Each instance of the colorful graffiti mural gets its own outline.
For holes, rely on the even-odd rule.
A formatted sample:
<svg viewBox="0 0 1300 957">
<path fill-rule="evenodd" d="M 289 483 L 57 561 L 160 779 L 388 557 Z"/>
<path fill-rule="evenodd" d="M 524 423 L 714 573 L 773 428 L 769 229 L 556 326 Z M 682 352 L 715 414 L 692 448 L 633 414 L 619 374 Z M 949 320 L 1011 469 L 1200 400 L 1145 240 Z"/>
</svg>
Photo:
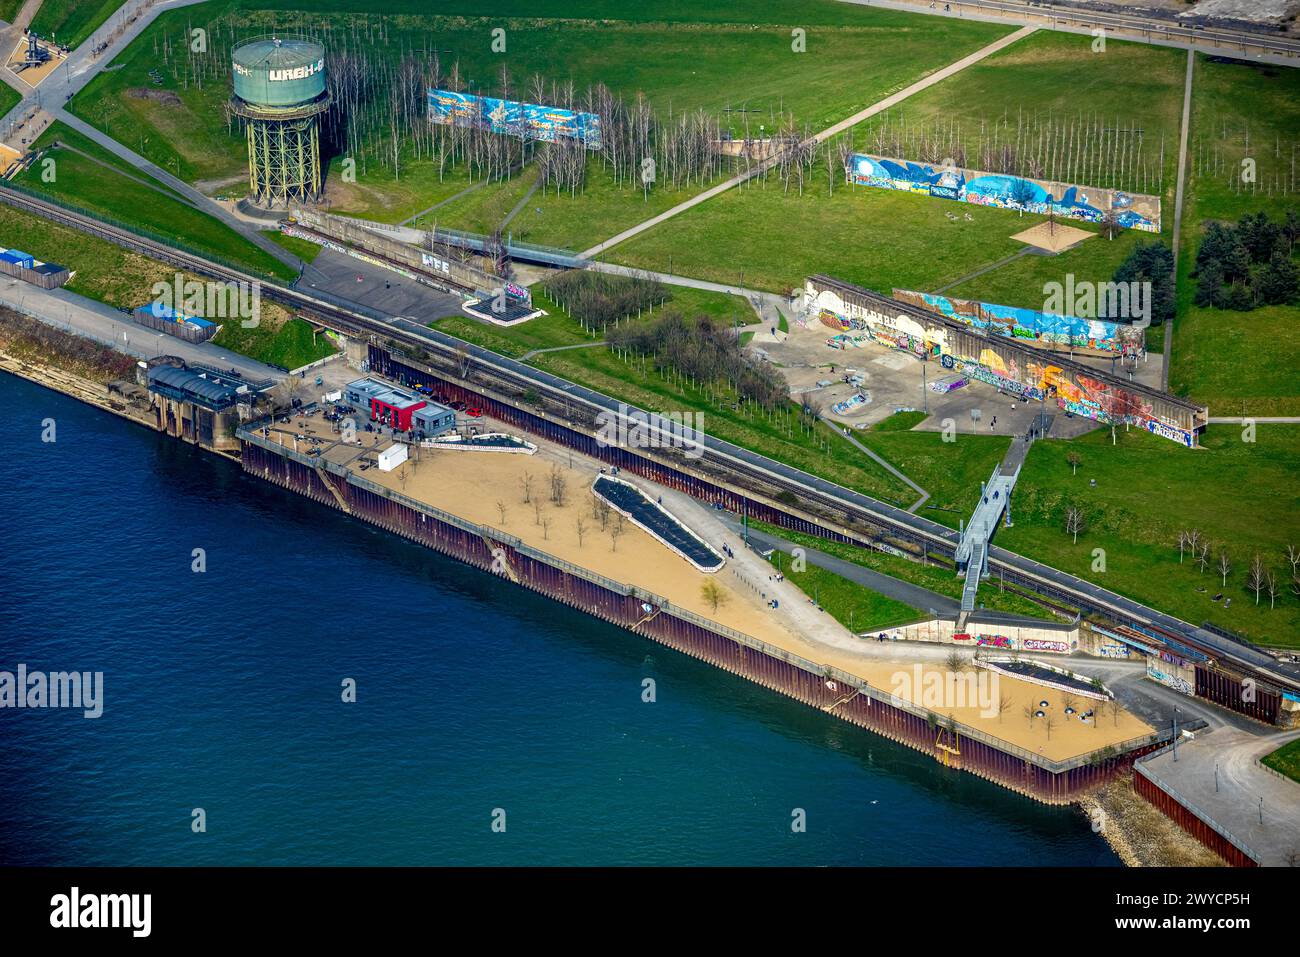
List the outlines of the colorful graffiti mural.
<svg viewBox="0 0 1300 957">
<path fill-rule="evenodd" d="M 1025 650 L 1034 651 L 1048 651 L 1062 653 L 1067 653 L 1070 649 L 1069 643 L 1065 642 L 1039 639 L 1024 639 L 1022 645 Z"/>
<path fill-rule="evenodd" d="M 1054 182 L 947 166 L 940 166 L 866 154 L 853 154 L 848 163 L 849 179 L 856 184 L 908 192 L 986 206 L 1043 214 L 1054 213 L 1059 217 L 1099 223 L 1107 212 L 1113 212 L 1121 227 L 1151 232 L 1160 232 L 1161 203 L 1159 197 Z"/>
<path fill-rule="evenodd" d="M 1008 649 L 1014 649 L 1014 640 L 1010 637 L 999 635 L 976 635 L 976 645 Z"/>
<path fill-rule="evenodd" d="M 999 335 L 1028 341 L 1040 346 L 1085 350 L 1117 355 L 1138 354 L 1144 347 L 1143 331 L 1129 324 L 1064 315 L 914 291 L 894 289 L 893 297 L 898 300 Z"/>
<path fill-rule="evenodd" d="M 1190 696 L 1194 696 L 1194 688 L 1188 680 L 1180 676 L 1163 671 L 1154 664 L 1153 659 L 1148 658 L 1146 671 L 1147 677 L 1180 693 Z"/>
<path fill-rule="evenodd" d="M 937 359 L 945 372 L 993 386 L 1005 394 L 1031 401 L 1051 402 L 1067 414 L 1085 417 L 1106 424 L 1130 424 L 1190 447 L 1195 446 L 1196 430 L 1208 420 L 1208 410 L 1176 397 L 1128 386 L 1123 380 L 1005 336 L 987 336 L 938 312 L 924 311 L 837 280 L 819 276 L 808 279 L 806 293 L 824 325 L 852 338 L 855 344 L 872 342 L 923 357 Z"/>
<path fill-rule="evenodd" d="M 495 133 L 544 142 L 566 139 L 582 142 L 588 150 L 599 150 L 602 146 L 600 117 L 595 114 L 574 111 L 561 108 L 430 88 L 427 92 L 429 120 L 436 124 L 468 128 L 485 128 Z"/>
</svg>

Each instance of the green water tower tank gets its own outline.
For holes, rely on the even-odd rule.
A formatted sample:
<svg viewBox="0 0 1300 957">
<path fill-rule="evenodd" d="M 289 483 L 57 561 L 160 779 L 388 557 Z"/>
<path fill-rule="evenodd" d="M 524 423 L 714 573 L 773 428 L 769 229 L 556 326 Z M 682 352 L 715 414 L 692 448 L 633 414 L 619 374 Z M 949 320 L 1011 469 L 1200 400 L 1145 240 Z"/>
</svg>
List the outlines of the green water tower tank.
<svg viewBox="0 0 1300 957">
<path fill-rule="evenodd" d="M 295 202 L 313 202 L 319 198 L 323 187 L 318 117 L 329 108 L 331 98 L 327 86 L 324 45 L 308 37 L 260 37 L 242 43 L 232 52 L 232 112 L 244 119 L 248 138 L 250 189 L 254 202 L 274 208 L 286 208 Z"/>
</svg>

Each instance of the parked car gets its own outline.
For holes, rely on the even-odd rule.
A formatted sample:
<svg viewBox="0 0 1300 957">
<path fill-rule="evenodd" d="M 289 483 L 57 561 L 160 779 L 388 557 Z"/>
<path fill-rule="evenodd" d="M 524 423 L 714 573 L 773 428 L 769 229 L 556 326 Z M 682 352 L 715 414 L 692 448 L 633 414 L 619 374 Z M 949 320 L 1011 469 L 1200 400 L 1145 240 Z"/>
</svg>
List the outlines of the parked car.
<svg viewBox="0 0 1300 957">
<path fill-rule="evenodd" d="M 474 408 L 470 408 L 466 410 L 466 414 L 471 417 L 481 417 L 483 413 L 482 409 L 476 407 Z"/>
</svg>

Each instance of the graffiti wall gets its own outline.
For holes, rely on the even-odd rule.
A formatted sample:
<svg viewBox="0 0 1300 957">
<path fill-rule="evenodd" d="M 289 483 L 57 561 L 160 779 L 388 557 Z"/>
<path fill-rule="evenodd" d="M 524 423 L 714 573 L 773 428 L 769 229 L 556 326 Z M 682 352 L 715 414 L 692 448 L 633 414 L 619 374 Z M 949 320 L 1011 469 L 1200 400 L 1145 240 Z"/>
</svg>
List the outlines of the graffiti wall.
<svg viewBox="0 0 1300 957">
<path fill-rule="evenodd" d="M 951 319 L 991 333 L 1021 340 L 1046 348 L 1076 350 L 1108 355 L 1138 354 L 1144 348 L 1144 332 L 1130 324 L 1083 318 L 963 299 L 956 299 L 935 294 L 895 289 L 892 294 L 896 300 L 943 315 Z"/>
<path fill-rule="evenodd" d="M 980 205 L 1043 214 L 1054 212 L 1058 217 L 1099 223 L 1107 211 L 1113 211 L 1120 226 L 1151 232 L 1160 232 L 1161 203 L 1158 197 L 971 170 L 949 166 L 939 166 L 865 154 L 855 154 L 849 158 L 848 173 L 851 183 L 903 191 Z"/>
<path fill-rule="evenodd" d="M 1013 337 L 993 337 L 966 324 L 883 296 L 866 289 L 825 276 L 809 277 L 805 287 L 806 305 L 824 325 L 860 345 L 874 343 L 938 362 L 944 371 L 989 384 L 1010 395 L 1053 404 L 1062 411 L 1108 424 L 1130 424 L 1187 446 L 1195 445 L 1197 430 L 1208 423 L 1208 410 L 1194 402 L 1131 383 L 1126 379 L 1029 345 Z"/>
<path fill-rule="evenodd" d="M 1195 692 L 1193 682 L 1179 673 L 1181 669 L 1148 656 L 1146 674 L 1148 678 L 1185 695 L 1194 696 Z"/>
<path fill-rule="evenodd" d="M 495 133 L 544 142 L 566 139 L 580 141 L 587 149 L 596 150 L 602 147 L 600 118 L 595 114 L 579 112 L 551 106 L 485 97 L 437 89 L 428 89 L 428 117 L 432 123 L 466 128 L 483 128 Z"/>
</svg>

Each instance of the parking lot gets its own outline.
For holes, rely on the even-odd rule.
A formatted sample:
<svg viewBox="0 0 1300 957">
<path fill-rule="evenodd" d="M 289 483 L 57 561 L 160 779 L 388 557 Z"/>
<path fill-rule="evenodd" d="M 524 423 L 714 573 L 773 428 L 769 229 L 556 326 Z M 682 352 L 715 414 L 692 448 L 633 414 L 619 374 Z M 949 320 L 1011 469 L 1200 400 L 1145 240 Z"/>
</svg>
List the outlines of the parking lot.
<svg viewBox="0 0 1300 957">
<path fill-rule="evenodd" d="M 867 429 L 900 410 L 918 410 L 928 414 L 917 430 L 941 431 L 950 419 L 958 432 L 1013 436 L 1024 434 L 1041 412 L 1050 418 L 1050 437 L 1071 438 L 1102 427 L 1092 420 L 1066 415 L 1050 401 L 1042 410 L 1039 403 L 1016 399 L 985 383 L 974 381 L 943 394 L 932 389 L 935 381 L 953 377 L 936 362 L 923 362 L 911 354 L 869 343 L 837 349 L 826 344 L 832 332 L 815 320 L 806 328 L 791 322 L 789 336 L 781 342 L 766 341 L 756 347 L 781 369 L 796 400 L 808 399 L 817 404 L 826 420 L 851 429 Z M 1159 387 L 1160 362 L 1143 359 L 1131 366 L 1135 381 Z M 1107 359 L 1074 357 L 1107 373 L 1113 364 Z M 836 412 L 835 405 L 846 401 L 853 405 Z"/>
</svg>

